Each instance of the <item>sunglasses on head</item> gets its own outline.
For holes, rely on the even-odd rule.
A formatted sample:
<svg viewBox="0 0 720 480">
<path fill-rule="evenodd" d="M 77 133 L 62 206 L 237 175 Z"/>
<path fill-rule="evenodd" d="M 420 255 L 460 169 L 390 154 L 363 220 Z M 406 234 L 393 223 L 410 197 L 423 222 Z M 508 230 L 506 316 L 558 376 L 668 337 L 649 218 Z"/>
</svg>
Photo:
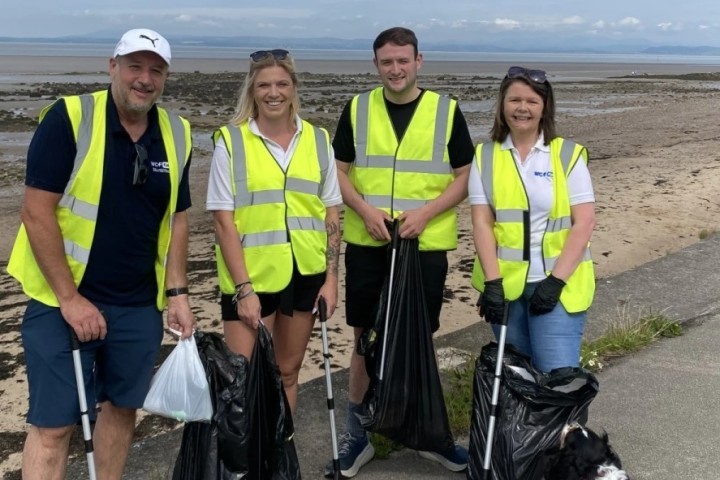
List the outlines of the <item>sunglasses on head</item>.
<svg viewBox="0 0 720 480">
<path fill-rule="evenodd" d="M 133 178 L 132 185 L 137 186 L 145 184 L 148 178 L 149 172 L 147 163 L 148 159 L 148 153 L 144 146 L 140 144 L 135 144 L 135 148 L 136 154 L 134 158 Z"/>
<path fill-rule="evenodd" d="M 513 66 L 509 68 L 507 73 L 507 77 L 512 79 L 519 78 L 523 78 L 528 79 L 535 83 L 545 83 L 547 80 L 546 72 L 542 70 L 532 69 L 527 69 L 523 67 L 517 66 Z"/>
<path fill-rule="evenodd" d="M 250 57 L 253 62 L 258 62 L 268 58 L 271 56 L 278 60 L 282 60 L 286 59 L 289 55 L 289 51 L 282 49 L 274 49 L 272 50 L 259 50 L 254 52 L 250 54 Z"/>
</svg>

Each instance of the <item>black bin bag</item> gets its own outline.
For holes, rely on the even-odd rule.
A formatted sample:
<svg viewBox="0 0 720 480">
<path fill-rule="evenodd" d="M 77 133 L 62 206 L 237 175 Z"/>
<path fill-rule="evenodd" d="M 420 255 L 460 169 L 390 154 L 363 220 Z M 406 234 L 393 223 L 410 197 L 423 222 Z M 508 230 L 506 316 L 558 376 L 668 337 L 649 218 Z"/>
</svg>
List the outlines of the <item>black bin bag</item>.
<svg viewBox="0 0 720 480">
<path fill-rule="evenodd" d="M 449 425 L 432 337 L 431 325 L 424 297 L 417 239 L 402 239 L 400 243 L 394 275 L 383 376 L 380 380 L 384 330 L 389 283 L 386 279 L 378 310 L 375 327 L 364 333 L 358 350 L 365 355 L 366 367 L 372 381 L 363 401 L 365 413 L 359 418 L 364 427 L 412 449 L 446 453 L 454 448 L 454 441 Z"/>
<path fill-rule="evenodd" d="M 206 372 L 213 402 L 214 414 L 210 423 L 193 422 L 185 424 L 180 449 L 173 473 L 173 480 L 225 480 L 248 479 L 297 480 L 301 479 L 298 460 L 292 438 L 293 424 L 279 371 L 276 365 L 270 335 L 264 328 L 260 328 L 252 358 L 250 362 L 243 356 L 230 351 L 221 337 L 214 333 L 195 332 L 198 350 Z"/>
<path fill-rule="evenodd" d="M 300 468 L 293 440 L 294 426 L 288 401 L 283 387 L 281 375 L 276 362 L 271 338 L 267 329 L 261 324 L 249 369 L 248 390 L 248 414 L 251 424 L 251 431 L 248 448 L 249 479 L 300 480 Z"/>
<path fill-rule="evenodd" d="M 508 344 L 504 352 L 502 375 L 496 415 L 495 435 L 491 458 L 491 480 L 539 480 L 543 478 L 545 452 L 558 446 L 562 429 L 566 423 L 577 421 L 586 416 L 588 407 L 598 392 L 598 381 L 592 373 L 582 368 L 560 368 L 547 373 L 542 373 L 533 367 L 529 358 Z M 498 347 L 497 343 L 491 342 L 483 347 L 480 355 L 477 359 L 473 387 L 473 409 L 472 413 L 467 478 L 471 480 L 482 480 L 488 420 L 491 409 L 491 399 Z"/>
</svg>

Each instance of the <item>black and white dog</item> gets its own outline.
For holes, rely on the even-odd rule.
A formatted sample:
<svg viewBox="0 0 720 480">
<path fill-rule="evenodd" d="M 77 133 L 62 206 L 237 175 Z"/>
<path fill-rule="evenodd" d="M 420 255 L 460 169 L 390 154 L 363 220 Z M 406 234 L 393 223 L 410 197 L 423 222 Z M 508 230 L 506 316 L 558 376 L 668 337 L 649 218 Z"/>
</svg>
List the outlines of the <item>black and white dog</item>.
<svg viewBox="0 0 720 480">
<path fill-rule="evenodd" d="M 545 475 L 545 480 L 629 480 L 627 473 L 623 470 L 620 458 L 610 445 L 606 432 L 601 436 L 591 430 L 576 423 L 565 426 L 561 435 L 560 447 L 546 453 L 545 460 L 546 464 Z"/>
</svg>

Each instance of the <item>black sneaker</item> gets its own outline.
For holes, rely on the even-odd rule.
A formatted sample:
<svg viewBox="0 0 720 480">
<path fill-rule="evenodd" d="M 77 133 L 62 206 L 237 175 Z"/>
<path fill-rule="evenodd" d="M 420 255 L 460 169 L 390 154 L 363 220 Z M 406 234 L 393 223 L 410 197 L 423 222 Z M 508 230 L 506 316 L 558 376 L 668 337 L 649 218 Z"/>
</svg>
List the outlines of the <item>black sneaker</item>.
<svg viewBox="0 0 720 480">
<path fill-rule="evenodd" d="M 359 472 L 360 468 L 369 462 L 374 456 L 374 449 L 368 438 L 367 433 L 357 437 L 347 432 L 339 436 L 338 449 L 338 459 L 340 468 L 340 472 L 343 477 L 350 478 L 355 476 Z M 329 461 L 324 470 L 324 476 L 330 478 L 334 476 L 334 470 L 333 461 Z"/>
</svg>

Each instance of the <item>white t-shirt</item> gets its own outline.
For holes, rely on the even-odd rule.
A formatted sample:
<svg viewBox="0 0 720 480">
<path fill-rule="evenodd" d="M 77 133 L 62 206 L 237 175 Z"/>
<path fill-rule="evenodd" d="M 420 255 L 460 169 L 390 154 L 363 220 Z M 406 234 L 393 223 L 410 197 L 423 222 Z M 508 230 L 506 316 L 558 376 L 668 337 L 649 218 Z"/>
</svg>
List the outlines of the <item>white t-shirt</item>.
<svg viewBox="0 0 720 480">
<path fill-rule="evenodd" d="M 206 204 L 206 209 L 210 211 L 234 211 L 235 207 L 232 191 L 230 172 L 230 156 L 221 135 L 216 143 L 213 155 L 209 177 Z M 259 130 L 254 118 L 249 120 L 249 128 L 252 133 L 261 137 L 269 151 L 283 171 L 287 171 L 290 161 L 297 146 L 302 128 L 302 122 L 299 116 L 296 116 L 297 129 L 286 152 L 282 146 L 263 135 Z M 334 152 L 330 146 L 328 170 L 320 197 L 325 207 L 336 206 L 342 204 L 342 199 L 337 174 L 337 169 L 334 159 Z"/>
<path fill-rule="evenodd" d="M 518 168 L 523 183 L 528 196 L 530 213 L 530 267 L 527 282 L 531 283 L 543 280 L 546 276 L 543 270 L 542 241 L 553 200 L 552 176 L 548 175 L 552 172 L 549 146 L 543 144 L 544 140 L 542 134 L 523 163 L 520 162 L 518 153 L 509 134 L 502 144 L 501 150 L 510 150 Z M 579 158 L 568 177 L 567 182 L 570 204 L 572 206 L 585 203 L 595 203 L 591 177 L 584 158 Z M 489 205 L 483 186 L 477 164 L 477 159 L 474 157 L 469 178 L 469 201 L 471 205 Z"/>
</svg>

